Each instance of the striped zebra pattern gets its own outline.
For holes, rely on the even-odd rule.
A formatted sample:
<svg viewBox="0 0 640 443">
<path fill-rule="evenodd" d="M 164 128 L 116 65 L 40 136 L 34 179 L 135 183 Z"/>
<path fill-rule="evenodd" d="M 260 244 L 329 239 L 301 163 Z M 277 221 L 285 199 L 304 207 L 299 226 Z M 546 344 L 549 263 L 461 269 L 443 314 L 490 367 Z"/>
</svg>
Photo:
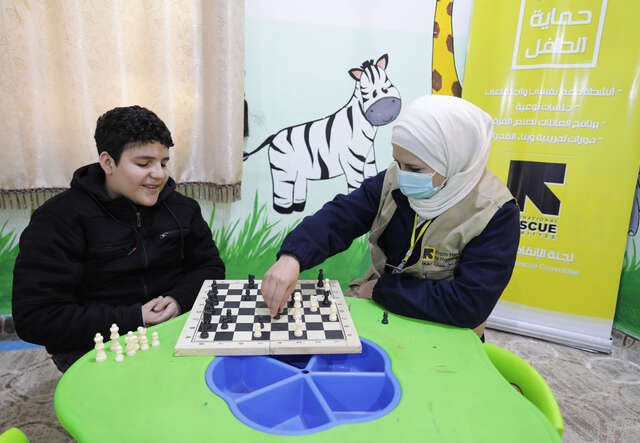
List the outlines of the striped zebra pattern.
<svg viewBox="0 0 640 443">
<path fill-rule="evenodd" d="M 304 210 L 307 197 L 307 180 L 325 180 L 341 175 L 345 176 L 349 193 L 359 187 L 365 179 L 377 174 L 374 147 L 374 141 L 378 126 L 386 125 L 395 119 L 400 112 L 401 102 L 399 93 L 386 74 L 388 55 L 384 54 L 375 63 L 371 60 L 365 61 L 360 68 L 349 69 L 349 74 L 356 82 L 353 94 L 347 104 L 334 113 L 324 118 L 285 128 L 270 136 L 253 151 L 243 154 L 243 160 L 267 146 L 272 179 L 273 206 L 276 211 L 285 214 Z"/>
</svg>

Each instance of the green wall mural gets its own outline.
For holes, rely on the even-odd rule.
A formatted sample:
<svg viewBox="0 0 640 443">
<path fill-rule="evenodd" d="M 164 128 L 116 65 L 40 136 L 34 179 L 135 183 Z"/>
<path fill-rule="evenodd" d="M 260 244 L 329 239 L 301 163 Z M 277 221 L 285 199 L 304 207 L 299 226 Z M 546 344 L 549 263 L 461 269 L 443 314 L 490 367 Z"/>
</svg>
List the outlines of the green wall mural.
<svg viewBox="0 0 640 443">
<path fill-rule="evenodd" d="M 14 264 L 18 254 L 18 248 L 15 231 L 7 229 L 8 221 L 5 221 L 0 228 L 0 315 L 6 315 L 11 313 L 11 297 L 12 275 Z"/>
</svg>

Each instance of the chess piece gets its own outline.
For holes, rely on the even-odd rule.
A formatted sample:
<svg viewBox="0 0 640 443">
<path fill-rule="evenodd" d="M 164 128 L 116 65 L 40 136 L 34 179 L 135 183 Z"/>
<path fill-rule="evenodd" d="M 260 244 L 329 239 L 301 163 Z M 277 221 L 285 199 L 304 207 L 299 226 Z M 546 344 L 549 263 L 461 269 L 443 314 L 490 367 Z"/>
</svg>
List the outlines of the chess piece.
<svg viewBox="0 0 640 443">
<path fill-rule="evenodd" d="M 388 312 L 386 311 L 383 312 L 383 317 L 381 323 L 384 324 L 388 324 Z"/>
<path fill-rule="evenodd" d="M 111 342 L 110 349 L 113 352 L 117 353 L 118 351 L 122 352 L 123 349 L 121 344 L 119 341 L 119 339 L 116 340 Z"/>
<path fill-rule="evenodd" d="M 324 286 L 324 280 L 323 271 L 321 268 L 318 273 L 318 278 L 317 287 L 319 288 L 323 288 Z"/>
<path fill-rule="evenodd" d="M 294 336 L 299 337 L 300 337 L 303 335 L 302 326 L 302 321 L 300 320 L 296 320 L 295 325 Z"/>
<path fill-rule="evenodd" d="M 128 356 L 133 356 L 136 354 L 138 345 L 137 343 L 137 339 L 133 334 L 131 330 L 125 338 L 126 347 L 125 345 L 126 355 Z"/>
<path fill-rule="evenodd" d="M 159 346 L 160 344 L 158 337 L 158 334 L 155 330 L 152 334 L 152 346 L 155 347 Z"/>
<path fill-rule="evenodd" d="M 123 350 L 121 345 L 116 351 L 116 355 L 115 360 L 117 362 L 122 362 L 124 359 Z"/>
<path fill-rule="evenodd" d="M 251 274 L 249 274 L 248 277 L 248 288 L 250 289 L 254 289 L 256 288 L 255 279 L 255 275 Z"/>
<path fill-rule="evenodd" d="M 94 338 L 96 353 L 96 361 L 99 362 L 103 362 L 107 360 L 107 356 L 105 350 L 104 352 L 104 347 L 103 338 L 101 334 L 97 333 Z"/>
<path fill-rule="evenodd" d="M 253 326 L 253 336 L 256 338 L 260 338 L 261 336 L 261 327 L 259 323 L 254 323 Z"/>
<path fill-rule="evenodd" d="M 323 296 L 322 305 L 325 306 L 329 306 L 330 304 L 329 296 L 328 291 L 325 290 L 321 292 L 323 292 Z"/>
<path fill-rule="evenodd" d="M 136 345 L 137 347 L 137 339 L 132 331 L 128 331 L 127 335 L 125 338 L 125 350 L 126 350 L 128 345 L 132 338 L 133 338 L 133 341 Z"/>
<path fill-rule="evenodd" d="M 138 344 L 141 349 L 142 344 L 143 336 L 145 340 L 147 340 L 146 333 L 146 328 L 139 326 L 137 329 L 137 334 Z"/>
<path fill-rule="evenodd" d="M 111 342 L 110 345 L 110 349 L 112 352 L 116 352 L 118 347 L 122 348 L 119 342 L 119 332 L 118 334 L 119 329 L 117 325 L 113 323 L 110 329 L 111 333 L 110 338 Z"/>
<path fill-rule="evenodd" d="M 148 339 L 146 335 L 144 335 L 142 336 L 142 340 L 140 343 L 140 349 L 143 351 L 145 351 L 149 350 L 149 346 Z"/>
<path fill-rule="evenodd" d="M 337 321 L 337 308 L 335 304 L 336 303 L 331 303 L 330 307 L 329 316 L 329 321 Z"/>
</svg>

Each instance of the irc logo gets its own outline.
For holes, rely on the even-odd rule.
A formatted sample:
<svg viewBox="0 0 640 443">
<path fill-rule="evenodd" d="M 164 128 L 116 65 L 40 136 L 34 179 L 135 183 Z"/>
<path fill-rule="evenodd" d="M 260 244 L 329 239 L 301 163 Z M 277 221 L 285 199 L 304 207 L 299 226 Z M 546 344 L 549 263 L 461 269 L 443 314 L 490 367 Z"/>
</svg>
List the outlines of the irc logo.
<svg viewBox="0 0 640 443">
<path fill-rule="evenodd" d="M 435 259 L 436 248 L 432 247 L 424 247 L 422 253 L 422 261 L 425 262 L 431 262 Z"/>
<path fill-rule="evenodd" d="M 565 182 L 566 164 L 560 163 L 553 163 L 526 161 L 520 161 L 512 160 L 510 163 L 507 186 L 516 199 L 521 212 L 524 212 L 527 198 L 534 204 L 541 214 L 548 216 L 558 217 L 560 213 L 561 203 L 557 197 L 547 186 L 548 183 L 563 185 Z"/>
</svg>

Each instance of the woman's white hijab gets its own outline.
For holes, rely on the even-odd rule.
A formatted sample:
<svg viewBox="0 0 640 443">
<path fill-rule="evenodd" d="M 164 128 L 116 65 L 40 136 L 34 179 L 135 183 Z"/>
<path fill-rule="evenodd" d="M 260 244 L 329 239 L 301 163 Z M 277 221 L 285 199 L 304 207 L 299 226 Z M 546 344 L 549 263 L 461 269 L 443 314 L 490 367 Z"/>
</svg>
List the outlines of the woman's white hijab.
<svg viewBox="0 0 640 443">
<path fill-rule="evenodd" d="M 411 207 L 419 216 L 429 219 L 436 217 L 459 202 L 468 195 L 481 178 L 488 160 L 493 124 L 490 115 L 475 105 L 463 99 L 451 96 L 437 95 L 427 95 L 415 100 L 406 107 L 400 115 L 392 131 L 392 143 L 401 147 L 412 153 L 440 174 L 445 177 L 444 187 L 431 197 L 426 199 L 408 198 Z"/>
</svg>

